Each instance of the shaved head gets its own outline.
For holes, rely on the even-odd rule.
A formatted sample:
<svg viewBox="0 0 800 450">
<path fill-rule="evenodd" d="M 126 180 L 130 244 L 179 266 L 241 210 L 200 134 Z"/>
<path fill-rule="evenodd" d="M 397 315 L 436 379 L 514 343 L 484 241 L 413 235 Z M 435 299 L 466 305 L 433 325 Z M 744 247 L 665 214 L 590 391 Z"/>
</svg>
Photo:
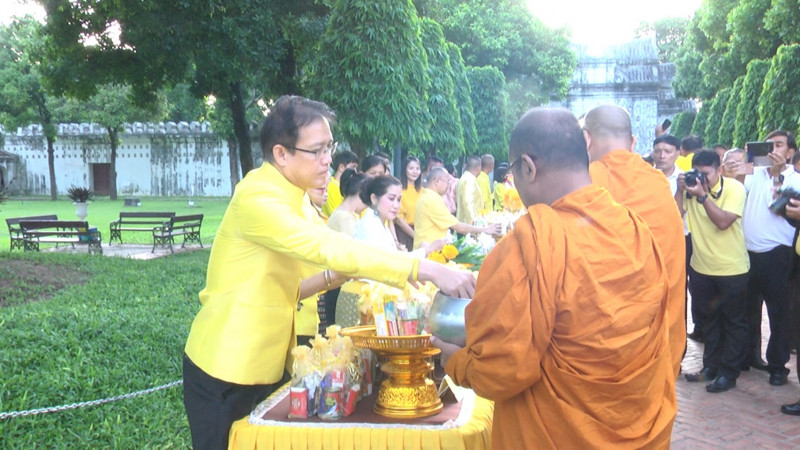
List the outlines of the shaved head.
<svg viewBox="0 0 800 450">
<path fill-rule="evenodd" d="M 632 150 L 634 143 L 630 115 L 624 108 L 614 105 L 603 105 L 592 109 L 586 114 L 584 126 L 589 154 L 593 161 L 601 158 L 608 152 L 621 149 Z"/>
<path fill-rule="evenodd" d="M 569 110 L 561 108 L 534 108 L 526 113 L 518 122 L 511 134 L 509 155 L 512 162 L 523 154 L 534 155 L 536 163 L 540 170 L 555 169 L 561 170 L 565 169 L 588 170 L 588 159 L 584 138 L 576 118 Z"/>
</svg>

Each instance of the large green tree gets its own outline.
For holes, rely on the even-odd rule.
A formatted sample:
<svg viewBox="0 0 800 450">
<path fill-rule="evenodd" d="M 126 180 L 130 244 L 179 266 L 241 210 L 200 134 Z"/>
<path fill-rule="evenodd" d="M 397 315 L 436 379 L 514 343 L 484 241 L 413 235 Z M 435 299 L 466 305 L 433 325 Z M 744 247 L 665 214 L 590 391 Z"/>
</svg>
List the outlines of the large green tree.
<svg viewBox="0 0 800 450">
<path fill-rule="evenodd" d="M 429 14 L 443 26 L 447 40 L 459 46 L 467 66 L 494 66 L 503 72 L 507 80 L 519 80 L 527 86 L 529 93 L 537 103 L 546 103 L 551 97 L 562 98 L 566 96 L 577 59 L 570 46 L 566 29 L 550 29 L 533 14 L 524 0 L 440 0 L 436 2 L 419 2 L 423 13 Z"/>
<path fill-rule="evenodd" d="M 800 117 L 800 75 L 800 44 L 781 46 L 772 60 L 770 68 L 765 77 L 758 107 L 758 133 L 761 138 L 772 130 L 779 129 L 793 131 Z"/>
<path fill-rule="evenodd" d="M 745 143 L 750 141 L 754 141 L 758 139 L 758 104 L 762 91 L 765 77 L 771 65 L 770 61 L 764 60 L 753 60 L 747 65 L 746 72 L 743 83 L 740 101 L 737 106 L 734 133 L 734 140 L 733 144 L 738 147 L 743 148 Z"/>
<path fill-rule="evenodd" d="M 716 142 L 726 146 L 727 148 L 731 148 L 733 144 L 733 136 L 735 128 L 736 113 L 739 102 L 740 104 L 744 76 L 740 76 L 734 83 L 727 102 L 724 108 L 718 133 L 718 137 Z"/>
<path fill-rule="evenodd" d="M 669 131 L 670 133 L 680 139 L 691 134 L 691 130 L 697 114 L 695 111 L 683 111 L 675 115 Z"/>
<path fill-rule="evenodd" d="M 350 144 L 352 149 L 362 156 L 374 149 L 375 143 L 390 152 L 398 146 L 420 148 L 431 139 L 428 127 L 430 120 L 425 89 L 428 85 L 427 60 L 420 37 L 419 20 L 413 4 L 408 0 L 377 2 L 366 0 L 336 0 L 328 24 L 305 76 L 306 88 L 314 97 L 324 101 L 336 111 L 339 118 L 338 132 Z"/>
<path fill-rule="evenodd" d="M 476 130 L 474 109 L 471 98 L 471 89 L 469 80 L 466 74 L 466 70 L 460 50 L 455 44 L 448 42 L 447 47 L 449 58 L 453 72 L 454 90 L 463 132 L 464 147 L 467 154 L 472 154 L 476 152 L 478 148 L 478 139 Z"/>
<path fill-rule="evenodd" d="M 719 131 L 722 124 L 722 117 L 731 94 L 731 88 L 722 88 L 717 94 L 709 111 L 704 136 L 704 140 L 707 146 L 715 145 L 720 143 Z"/>
<path fill-rule="evenodd" d="M 634 32 L 637 37 L 641 37 L 646 36 L 651 33 L 655 34 L 656 42 L 658 50 L 659 61 L 664 62 L 674 62 L 678 56 L 678 50 L 683 43 L 686 37 L 686 31 L 689 24 L 689 19 L 682 17 L 668 17 L 649 22 L 643 22 Z"/>
<path fill-rule="evenodd" d="M 6 130 L 15 130 L 19 127 L 34 124 L 41 125 L 46 141 L 50 192 L 51 199 L 56 201 L 57 195 L 54 156 L 54 143 L 56 139 L 60 105 L 64 102 L 49 94 L 45 88 L 40 70 L 43 41 L 41 37 L 41 25 L 29 16 L 0 29 L 0 122 Z"/>
<path fill-rule="evenodd" d="M 426 155 L 434 154 L 452 161 L 464 155 L 464 141 L 461 120 L 457 107 L 453 80 L 454 76 L 441 27 L 438 23 L 429 18 L 420 18 L 420 24 L 422 40 L 428 62 L 428 79 L 430 83 L 427 90 L 428 95 L 427 102 L 431 122 L 429 123 L 430 139 L 426 144 L 424 150 Z"/>
<path fill-rule="evenodd" d="M 491 66 L 484 67 L 468 67 L 467 73 L 472 89 L 472 101 L 475 112 L 479 148 L 476 154 L 490 153 L 501 162 L 508 159 L 508 135 L 505 121 L 507 105 L 507 95 L 504 88 L 505 78 L 500 70 Z"/>
<path fill-rule="evenodd" d="M 167 112 L 167 101 L 164 95 L 159 94 L 145 107 L 137 106 L 129 86 L 110 84 L 97 86 L 94 95 L 84 101 L 70 100 L 67 105 L 68 114 L 70 121 L 96 123 L 105 128 L 109 141 L 109 152 L 110 173 L 108 189 L 110 200 L 117 200 L 117 174 L 116 170 L 117 148 L 121 141 L 119 135 L 124 132 L 124 124 L 135 122 L 157 122 L 163 120 Z"/>
<path fill-rule="evenodd" d="M 707 143 L 705 140 L 705 132 L 708 121 L 709 116 L 709 112 L 713 105 L 715 99 L 711 99 L 704 102 L 698 112 L 693 123 L 691 130 L 691 134 L 700 137 Z"/>
<path fill-rule="evenodd" d="M 112 83 L 131 85 L 134 99 L 140 104 L 146 104 L 154 99 L 160 89 L 188 79 L 192 81 L 193 91 L 199 98 L 212 94 L 219 98 L 224 96 L 231 110 L 234 132 L 239 143 L 242 172 L 246 174 L 253 166 L 251 151 L 251 138 L 245 112 L 247 90 L 255 86 L 267 93 L 275 80 L 282 79 L 281 62 L 286 52 L 286 45 L 278 18 L 280 4 L 267 0 L 239 0 L 224 2 L 189 0 L 177 2 L 154 0 L 125 1 L 87 0 L 42 0 L 48 15 L 46 29 L 48 44 L 46 55 L 48 77 L 55 92 L 86 99 L 94 95 L 97 86 Z"/>
</svg>

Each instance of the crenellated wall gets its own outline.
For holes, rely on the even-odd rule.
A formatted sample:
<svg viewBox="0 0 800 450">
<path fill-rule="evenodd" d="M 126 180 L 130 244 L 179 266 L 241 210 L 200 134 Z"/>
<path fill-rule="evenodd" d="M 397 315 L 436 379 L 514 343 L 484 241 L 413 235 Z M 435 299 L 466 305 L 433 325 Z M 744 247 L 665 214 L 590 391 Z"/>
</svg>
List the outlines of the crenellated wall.
<svg viewBox="0 0 800 450">
<path fill-rule="evenodd" d="M 207 123 L 137 123 L 125 125 L 125 131 L 119 134 L 116 164 L 118 195 L 187 196 L 227 196 L 231 194 L 230 168 L 227 142 L 215 135 Z M 105 128 L 94 124 L 60 124 L 54 148 L 54 160 L 58 192 L 63 195 L 70 186 L 87 186 L 102 196 L 105 189 L 104 177 L 108 177 L 110 160 L 110 142 Z M 8 172 L 5 181 L 11 190 L 31 194 L 49 194 L 49 182 L 46 140 L 39 125 L 31 125 L 6 135 L 4 151 L 18 160 L 8 162 L 0 158 L 0 165 Z"/>
</svg>

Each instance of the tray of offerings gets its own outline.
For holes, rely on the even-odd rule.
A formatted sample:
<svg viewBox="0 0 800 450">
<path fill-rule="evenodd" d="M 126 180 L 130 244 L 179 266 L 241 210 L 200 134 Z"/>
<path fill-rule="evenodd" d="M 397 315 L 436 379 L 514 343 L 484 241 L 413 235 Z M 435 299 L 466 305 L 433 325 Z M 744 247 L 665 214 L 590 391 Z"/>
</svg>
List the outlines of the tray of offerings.
<svg viewBox="0 0 800 450">
<path fill-rule="evenodd" d="M 341 335 L 350 337 L 354 345 L 372 350 L 385 361 L 381 365 L 381 370 L 386 376 L 379 389 L 374 408 L 375 413 L 392 418 L 417 418 L 430 416 L 441 412 L 443 405 L 439 397 L 437 386 L 429 376 L 433 370 L 432 357 L 440 353 L 439 349 L 432 346 L 429 335 L 401 336 L 377 336 L 375 325 L 348 327 L 339 331 Z"/>
</svg>

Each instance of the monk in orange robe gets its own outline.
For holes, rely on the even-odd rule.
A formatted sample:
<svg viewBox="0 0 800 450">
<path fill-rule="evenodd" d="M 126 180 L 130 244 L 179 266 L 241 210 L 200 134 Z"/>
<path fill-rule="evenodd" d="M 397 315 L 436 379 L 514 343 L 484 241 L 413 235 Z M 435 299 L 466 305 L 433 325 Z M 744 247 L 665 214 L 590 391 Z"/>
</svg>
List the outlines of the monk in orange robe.
<svg viewBox="0 0 800 450">
<path fill-rule="evenodd" d="M 523 115 L 512 133 L 510 147 L 511 171 L 528 214 L 518 220 L 512 232 L 502 239 L 484 261 L 473 300 L 465 310 L 467 346 L 453 353 L 453 346 L 435 338 L 434 343 L 442 348 L 447 372 L 458 383 L 495 402 L 492 444 L 493 449 L 668 447 L 676 411 L 675 378 L 672 372 L 665 322 L 667 313 L 667 274 L 663 260 L 647 225 L 627 208 L 615 202 L 607 190 L 591 183 L 584 137 L 575 117 L 566 109 L 536 108 Z"/>
<path fill-rule="evenodd" d="M 649 165 L 637 154 L 633 152 L 636 139 L 632 137 L 630 116 L 624 109 L 614 105 L 603 105 L 590 110 L 585 117 L 584 132 L 591 164 L 589 170 L 593 183 L 606 188 L 615 200 L 638 214 L 649 226 L 664 258 L 668 273 L 669 289 L 669 301 L 668 316 L 670 349 L 675 377 L 679 374 L 686 344 L 686 289 L 685 240 L 682 220 L 667 179 L 662 173 Z"/>
</svg>

